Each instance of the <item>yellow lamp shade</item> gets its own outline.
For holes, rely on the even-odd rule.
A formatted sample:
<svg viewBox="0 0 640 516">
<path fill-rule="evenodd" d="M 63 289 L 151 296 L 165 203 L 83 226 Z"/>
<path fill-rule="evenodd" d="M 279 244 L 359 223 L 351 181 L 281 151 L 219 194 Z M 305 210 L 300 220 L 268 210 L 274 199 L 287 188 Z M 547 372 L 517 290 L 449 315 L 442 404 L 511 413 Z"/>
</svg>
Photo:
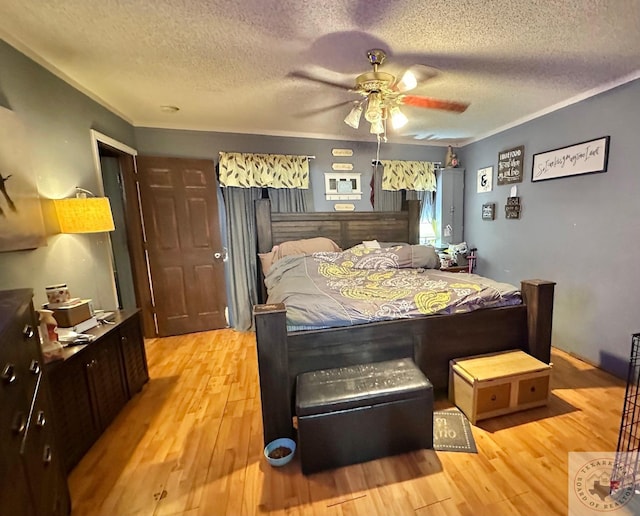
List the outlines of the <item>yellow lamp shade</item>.
<svg viewBox="0 0 640 516">
<path fill-rule="evenodd" d="M 105 197 L 92 197 L 90 198 L 72 198 L 56 200 L 53 201 L 60 233 L 92 233 L 114 231 L 115 228 L 110 206 L 109 199 Z"/>
</svg>

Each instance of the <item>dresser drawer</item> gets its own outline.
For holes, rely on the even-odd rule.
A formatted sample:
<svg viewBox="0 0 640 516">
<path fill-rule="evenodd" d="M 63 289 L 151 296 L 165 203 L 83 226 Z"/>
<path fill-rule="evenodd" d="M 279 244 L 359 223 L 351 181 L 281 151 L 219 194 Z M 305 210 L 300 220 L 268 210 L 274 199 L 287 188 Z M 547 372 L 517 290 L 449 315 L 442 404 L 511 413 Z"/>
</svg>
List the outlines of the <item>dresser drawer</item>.
<svg viewBox="0 0 640 516">
<path fill-rule="evenodd" d="M 55 502 L 57 476 L 61 467 L 54 443 L 54 438 L 51 410 L 48 404 L 44 390 L 37 389 L 33 410 L 29 419 L 29 423 L 22 447 L 22 453 L 27 474 L 32 491 L 39 494 L 34 500 L 38 514 L 52 514 Z"/>
</svg>

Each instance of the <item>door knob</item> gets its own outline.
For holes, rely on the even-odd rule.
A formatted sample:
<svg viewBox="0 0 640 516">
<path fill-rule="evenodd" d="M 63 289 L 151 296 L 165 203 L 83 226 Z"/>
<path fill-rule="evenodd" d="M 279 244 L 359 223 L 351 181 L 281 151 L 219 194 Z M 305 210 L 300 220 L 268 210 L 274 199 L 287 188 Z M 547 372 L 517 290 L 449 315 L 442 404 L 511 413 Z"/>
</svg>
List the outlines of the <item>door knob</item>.
<svg viewBox="0 0 640 516">
<path fill-rule="evenodd" d="M 226 247 L 223 247 L 223 251 L 221 252 L 214 252 L 213 256 L 215 260 L 221 260 L 224 262 L 226 262 L 228 258 L 228 252 Z"/>
</svg>

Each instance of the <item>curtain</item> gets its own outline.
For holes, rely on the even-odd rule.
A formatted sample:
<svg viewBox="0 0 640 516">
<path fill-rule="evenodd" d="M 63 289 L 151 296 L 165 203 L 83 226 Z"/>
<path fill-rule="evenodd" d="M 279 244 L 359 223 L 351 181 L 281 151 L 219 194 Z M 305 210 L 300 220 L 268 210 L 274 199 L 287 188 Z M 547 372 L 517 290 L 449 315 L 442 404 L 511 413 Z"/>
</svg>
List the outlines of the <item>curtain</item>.
<svg viewBox="0 0 640 516">
<path fill-rule="evenodd" d="M 235 330 L 246 331 L 253 328 L 253 305 L 257 303 L 257 265 L 256 226 L 254 201 L 262 196 L 262 188 L 241 188 L 229 187 L 223 189 L 226 215 L 230 280 L 229 291 L 229 305 Z"/>
<path fill-rule="evenodd" d="M 257 303 L 257 259 L 255 205 L 254 201 L 262 197 L 263 189 L 267 189 L 272 205 L 272 211 L 297 212 L 307 210 L 308 203 L 309 170 L 307 157 L 269 154 L 245 154 L 220 152 L 219 175 L 225 200 L 225 207 L 229 262 L 229 307 L 234 328 L 241 331 L 251 330 L 253 326 L 253 305 Z"/>
<path fill-rule="evenodd" d="M 373 164 L 372 189 L 372 203 L 374 211 L 401 211 L 402 205 L 402 191 L 390 191 L 382 189 L 383 167 L 378 162 Z"/>
<path fill-rule="evenodd" d="M 309 166 L 307 156 L 302 156 L 267 154 L 253 154 L 220 152 L 219 173 L 220 184 L 224 187 L 239 187 L 244 188 L 259 187 L 282 188 L 294 188 L 309 189 Z"/>
<path fill-rule="evenodd" d="M 268 188 L 268 195 L 270 202 L 272 212 L 301 212 L 312 211 L 313 200 L 310 194 L 310 190 L 298 189 L 288 189 Z"/>
<path fill-rule="evenodd" d="M 230 321 L 236 330 L 243 331 L 253 330 L 253 306 L 258 302 L 257 287 L 257 259 L 255 207 L 255 200 L 262 198 L 263 188 L 244 188 L 229 187 L 223 188 L 228 247 L 228 293 Z M 297 189 L 275 189 L 269 188 L 268 192 L 273 211 L 288 212 L 300 212 L 307 211 L 308 191 Z M 278 209 L 273 209 L 274 203 Z"/>
<path fill-rule="evenodd" d="M 406 196 L 407 200 L 421 200 L 420 223 L 432 223 L 434 216 L 434 196 L 432 191 L 414 191 L 408 190 Z"/>
<path fill-rule="evenodd" d="M 436 181 L 433 163 L 429 162 L 415 161 L 381 160 L 380 162 L 383 166 L 382 189 L 393 191 L 403 190 L 432 191 L 436 191 Z"/>
</svg>

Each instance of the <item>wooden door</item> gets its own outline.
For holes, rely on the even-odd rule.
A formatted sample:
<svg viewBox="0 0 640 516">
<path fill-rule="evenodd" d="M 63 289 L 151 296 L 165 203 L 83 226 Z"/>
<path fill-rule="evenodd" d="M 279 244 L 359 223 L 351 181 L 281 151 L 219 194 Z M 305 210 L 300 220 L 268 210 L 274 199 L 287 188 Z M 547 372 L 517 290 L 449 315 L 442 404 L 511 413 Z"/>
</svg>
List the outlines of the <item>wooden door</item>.
<svg viewBox="0 0 640 516">
<path fill-rule="evenodd" d="M 139 180 L 142 213 L 158 336 L 168 336 L 227 327 L 225 316 L 226 298 L 223 257 L 224 253 L 220 237 L 217 200 L 217 187 L 213 162 L 208 160 L 140 156 L 136 157 Z"/>
</svg>

